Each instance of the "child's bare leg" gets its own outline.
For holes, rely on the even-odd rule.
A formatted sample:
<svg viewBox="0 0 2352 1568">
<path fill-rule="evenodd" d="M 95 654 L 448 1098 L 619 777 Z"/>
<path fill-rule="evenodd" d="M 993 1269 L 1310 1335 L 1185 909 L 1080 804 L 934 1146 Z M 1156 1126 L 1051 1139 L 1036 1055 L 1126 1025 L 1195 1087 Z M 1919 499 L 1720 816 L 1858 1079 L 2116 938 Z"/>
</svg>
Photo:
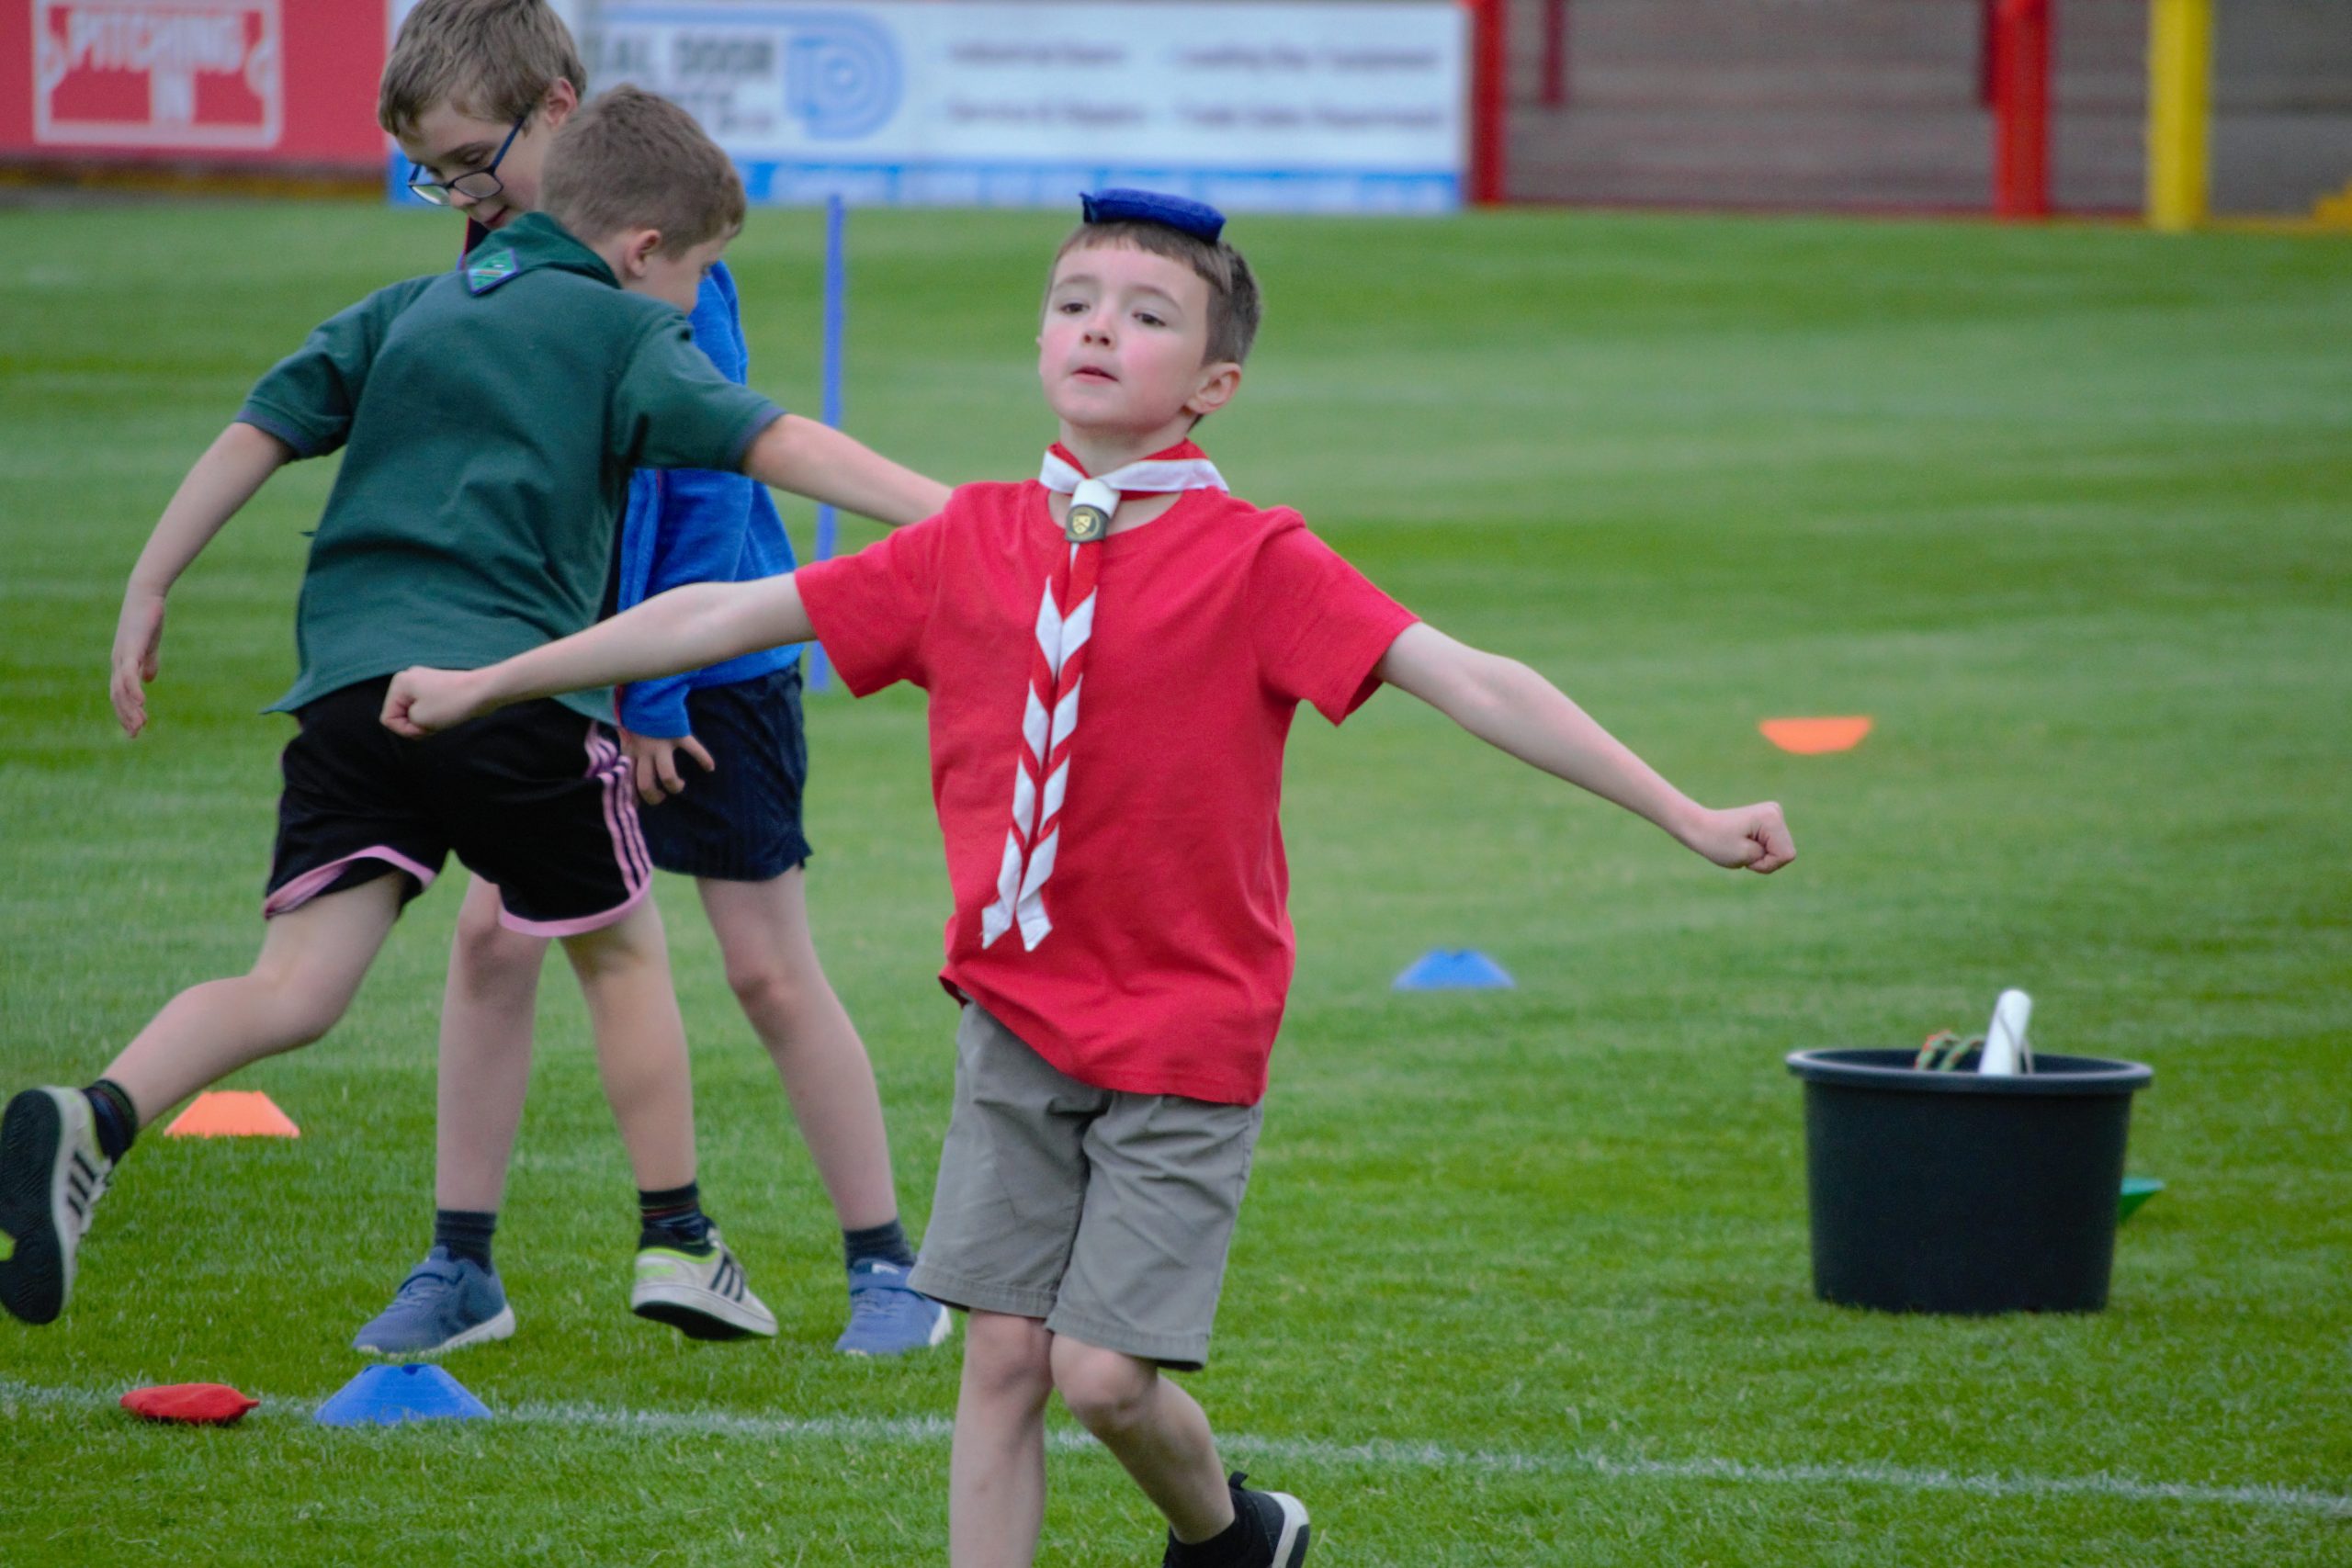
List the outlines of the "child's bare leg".
<svg viewBox="0 0 2352 1568">
<path fill-rule="evenodd" d="M 501 901 L 497 886 L 478 876 L 469 880 L 453 942 L 439 1033 L 435 1203 L 443 1210 L 492 1213 L 498 1212 L 528 1085 L 537 992 L 548 940 L 508 930 L 500 919 Z"/>
<path fill-rule="evenodd" d="M 1197 1402 L 1161 1373 L 1157 1364 L 1062 1336 L 1053 1337 L 1051 1351 L 1052 1380 L 1072 1415 L 1113 1453 L 1167 1519 L 1177 1539 L 1188 1544 L 1206 1540 L 1228 1528 L 1235 1518 L 1230 1492 L 1206 1417 Z"/>
<path fill-rule="evenodd" d="M 401 876 L 390 874 L 312 900 L 267 921 L 259 955 L 247 975 L 201 983 L 176 995 L 115 1059 L 103 1075 L 130 1093 L 143 1127 L 175 1103 L 255 1060 L 308 1043 L 321 1037 L 341 1018 L 400 913 Z"/>
<path fill-rule="evenodd" d="M 699 1339 L 775 1336 L 775 1317 L 749 1290 L 740 1260 L 722 1244 L 698 1204 L 691 1080 L 686 1045 L 657 908 L 647 899 L 612 926 L 562 940 L 580 979 L 594 1027 L 600 1070 L 639 1186 L 642 1220 L 630 1310 Z"/>
<path fill-rule="evenodd" d="M 671 976 L 663 931 L 656 906 L 647 898 L 614 925 L 561 940 L 587 999 L 603 1083 L 639 1189 L 647 1191 L 682 1188 L 695 1180 L 695 1169 L 692 1091 L 685 1037 Z"/>
<path fill-rule="evenodd" d="M 1045 1409 L 1053 1388 L 1052 1337 L 1040 1320 L 977 1310 L 970 1314 L 951 1456 L 949 1516 L 951 1568 L 1027 1568 L 1034 1561 L 1042 1523 L 1046 1491 Z"/>
<path fill-rule="evenodd" d="M 762 883 L 698 878 L 700 895 L 721 949 L 729 984 L 779 1071 L 797 1122 L 845 1232 L 887 1224 L 899 1215 L 887 1134 L 871 1063 L 855 1029 L 823 973 L 808 930 L 804 874 L 796 869 Z"/>
</svg>

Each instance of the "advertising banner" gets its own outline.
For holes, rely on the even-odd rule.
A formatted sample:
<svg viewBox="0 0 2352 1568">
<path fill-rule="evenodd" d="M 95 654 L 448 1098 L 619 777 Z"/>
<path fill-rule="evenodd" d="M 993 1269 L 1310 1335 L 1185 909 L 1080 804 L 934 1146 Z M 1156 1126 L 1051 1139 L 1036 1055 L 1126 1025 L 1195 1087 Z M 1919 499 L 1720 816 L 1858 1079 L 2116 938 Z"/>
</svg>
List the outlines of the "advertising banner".
<svg viewBox="0 0 2352 1568">
<path fill-rule="evenodd" d="M 808 202 L 837 192 L 860 204 L 1065 205 L 1079 190 L 1108 184 L 1150 185 L 1241 209 L 1441 211 L 1462 204 L 1468 98 L 1466 19 L 1456 4 L 1262 3 L 888 0 L 802 6 L 748 0 L 606 0 L 590 10 L 583 42 L 597 86 L 630 80 L 687 105 L 738 162 L 754 201 Z"/>
<path fill-rule="evenodd" d="M 379 4 L 310 0 L 0 0 L 0 158 L 299 165 L 362 171 L 378 165 L 383 141 L 373 119 L 376 85 L 384 57 L 383 13 Z"/>
<path fill-rule="evenodd" d="M 1125 182 L 1173 189 L 1237 209 L 1442 211 L 1463 201 L 1468 69 L 1465 17 L 1457 4 L 1226 0 L 877 0 L 802 5 L 748 0 L 554 0 L 581 39 L 594 86 L 632 80 L 687 104 L 738 161 L 754 200 L 803 203 L 838 193 L 863 203 L 1063 205 L 1080 189 Z M 387 145 L 372 117 L 387 41 L 413 0 L 0 0 L 0 160 L 359 169 L 384 166 Z M 395 193 L 406 165 L 391 158 Z"/>
</svg>

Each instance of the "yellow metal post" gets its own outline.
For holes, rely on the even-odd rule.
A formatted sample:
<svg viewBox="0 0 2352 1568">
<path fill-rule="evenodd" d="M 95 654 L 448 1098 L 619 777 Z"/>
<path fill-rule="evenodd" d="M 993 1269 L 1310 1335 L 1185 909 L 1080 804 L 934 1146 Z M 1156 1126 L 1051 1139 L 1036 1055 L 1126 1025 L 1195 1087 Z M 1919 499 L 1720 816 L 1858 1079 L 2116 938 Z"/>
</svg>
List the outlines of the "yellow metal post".
<svg viewBox="0 0 2352 1568">
<path fill-rule="evenodd" d="M 2208 218 L 2214 0 L 2151 0 L 2150 71 L 2147 175 L 2147 222 L 2157 231 L 2180 231 L 2197 227 Z"/>
</svg>

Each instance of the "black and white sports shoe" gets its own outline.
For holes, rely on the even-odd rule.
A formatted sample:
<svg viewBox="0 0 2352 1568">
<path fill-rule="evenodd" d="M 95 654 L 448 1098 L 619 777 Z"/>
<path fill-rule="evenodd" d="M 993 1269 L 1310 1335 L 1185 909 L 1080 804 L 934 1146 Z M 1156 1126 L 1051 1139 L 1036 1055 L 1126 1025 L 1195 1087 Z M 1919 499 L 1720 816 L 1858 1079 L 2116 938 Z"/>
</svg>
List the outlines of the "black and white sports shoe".
<svg viewBox="0 0 2352 1568">
<path fill-rule="evenodd" d="M 635 1314 L 668 1324 L 694 1339 L 719 1339 L 775 1336 L 778 1327 L 773 1314 L 749 1288 L 741 1264 L 712 1227 L 707 1235 L 713 1250 L 701 1258 L 667 1247 L 642 1247 L 637 1255 L 631 1308 Z"/>
<path fill-rule="evenodd" d="M 1307 1510 L 1298 1499 L 1285 1493 L 1250 1490 L 1244 1485 L 1246 1475 L 1238 1472 L 1228 1480 L 1238 1517 L 1246 1509 L 1255 1514 L 1270 1551 L 1265 1562 L 1272 1568 L 1298 1568 L 1306 1556 L 1310 1534 Z"/>
<path fill-rule="evenodd" d="M 80 1091 L 59 1087 L 22 1091 L 10 1100 L 0 1122 L 0 1306 L 25 1323 L 42 1325 L 58 1318 L 70 1298 L 79 1245 L 113 1168 L 98 1150 L 89 1102 Z"/>
<path fill-rule="evenodd" d="M 1299 1568 L 1307 1554 L 1310 1532 L 1307 1512 L 1301 1501 L 1287 1494 L 1247 1488 L 1245 1473 L 1236 1472 L 1228 1480 L 1235 1513 L 1256 1538 L 1244 1560 L 1255 1568 Z M 1171 1533 L 1162 1568 L 1177 1568 L 1184 1560 L 1184 1551 Z"/>
</svg>

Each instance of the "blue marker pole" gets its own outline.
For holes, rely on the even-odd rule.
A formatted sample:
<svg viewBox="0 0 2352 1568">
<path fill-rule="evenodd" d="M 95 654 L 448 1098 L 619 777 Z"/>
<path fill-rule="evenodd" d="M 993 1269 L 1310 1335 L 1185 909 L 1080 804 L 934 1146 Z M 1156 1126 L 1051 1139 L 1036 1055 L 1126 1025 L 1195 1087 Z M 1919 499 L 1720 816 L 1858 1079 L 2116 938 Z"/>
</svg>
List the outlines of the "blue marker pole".
<svg viewBox="0 0 2352 1568">
<path fill-rule="evenodd" d="M 824 292 L 822 383 L 822 421 L 829 426 L 839 428 L 842 415 L 842 344 L 845 316 L 844 202 L 838 193 L 828 197 Z M 837 536 L 837 514 L 831 505 L 820 505 L 815 515 L 814 559 L 826 560 L 833 555 Z M 808 660 L 808 688 L 813 692 L 827 691 L 831 683 L 829 666 L 820 645 L 810 644 Z"/>
</svg>

